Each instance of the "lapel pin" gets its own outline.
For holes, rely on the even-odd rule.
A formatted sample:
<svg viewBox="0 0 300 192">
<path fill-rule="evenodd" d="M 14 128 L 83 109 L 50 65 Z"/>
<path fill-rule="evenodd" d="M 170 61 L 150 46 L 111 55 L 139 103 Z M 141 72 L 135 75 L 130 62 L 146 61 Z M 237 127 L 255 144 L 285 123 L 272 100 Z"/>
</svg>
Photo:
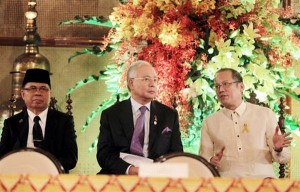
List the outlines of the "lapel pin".
<svg viewBox="0 0 300 192">
<path fill-rule="evenodd" d="M 155 114 L 154 119 L 154 125 L 157 125 L 157 116 Z"/>
</svg>

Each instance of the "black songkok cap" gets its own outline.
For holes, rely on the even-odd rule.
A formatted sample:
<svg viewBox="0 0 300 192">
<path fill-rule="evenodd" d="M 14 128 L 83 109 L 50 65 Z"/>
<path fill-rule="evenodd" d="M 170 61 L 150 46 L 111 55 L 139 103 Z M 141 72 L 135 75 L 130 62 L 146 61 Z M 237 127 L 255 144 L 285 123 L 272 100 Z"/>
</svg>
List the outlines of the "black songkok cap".
<svg viewBox="0 0 300 192">
<path fill-rule="evenodd" d="M 22 87 L 24 87 L 26 83 L 30 82 L 43 83 L 44 83 L 48 84 L 51 89 L 50 76 L 50 75 L 48 71 L 43 69 L 33 68 L 35 69 L 28 69 L 25 74 L 25 76 L 23 80 Z"/>
</svg>

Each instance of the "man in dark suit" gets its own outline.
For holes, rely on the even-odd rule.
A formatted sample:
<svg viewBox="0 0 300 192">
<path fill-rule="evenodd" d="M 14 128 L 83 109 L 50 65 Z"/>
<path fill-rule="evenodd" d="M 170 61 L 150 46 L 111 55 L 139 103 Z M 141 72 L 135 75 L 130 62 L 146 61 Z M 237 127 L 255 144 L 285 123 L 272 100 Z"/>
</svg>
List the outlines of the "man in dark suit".
<svg viewBox="0 0 300 192">
<path fill-rule="evenodd" d="M 148 62 L 142 61 L 137 61 L 131 65 L 127 73 L 127 84 L 128 88 L 131 93 L 131 98 L 127 100 L 117 103 L 105 110 L 101 114 L 99 139 L 97 149 L 97 159 L 101 169 L 100 174 L 127 174 L 134 175 L 138 174 L 139 168 L 134 166 L 120 158 L 120 152 L 127 153 L 154 159 L 166 154 L 174 152 L 182 152 L 183 150 L 180 134 L 178 118 L 178 113 L 173 109 L 158 102 L 153 100 L 156 96 L 157 92 L 157 75 L 153 67 Z M 137 129 L 138 120 L 144 113 L 143 126 L 143 134 L 141 144 L 141 151 L 137 152 L 134 148 L 134 140 Z M 145 112 L 142 112 L 141 108 L 145 108 Z"/>
<path fill-rule="evenodd" d="M 41 69 L 27 69 L 23 82 L 21 93 L 22 98 L 26 106 L 23 111 L 5 120 L 0 143 L 0 158 L 11 151 L 28 147 L 37 147 L 51 153 L 62 165 L 66 173 L 77 165 L 78 151 L 76 140 L 76 133 L 75 133 L 73 117 L 64 113 L 54 110 L 49 109 L 49 105 L 51 92 L 50 76 L 48 71 Z M 37 140 L 36 137 L 40 137 Z"/>
</svg>

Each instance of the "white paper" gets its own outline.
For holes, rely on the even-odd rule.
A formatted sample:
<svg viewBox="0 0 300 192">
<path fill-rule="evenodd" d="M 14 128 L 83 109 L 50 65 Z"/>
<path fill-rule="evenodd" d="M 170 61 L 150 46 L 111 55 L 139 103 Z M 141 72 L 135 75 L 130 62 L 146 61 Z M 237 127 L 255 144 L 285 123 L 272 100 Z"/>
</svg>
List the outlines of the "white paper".
<svg viewBox="0 0 300 192">
<path fill-rule="evenodd" d="M 153 160 L 145 157 L 135 155 L 126 153 L 122 153 L 121 151 L 120 156 L 120 158 L 124 160 L 124 161 L 133 165 L 137 167 L 139 167 L 141 163 L 146 164 L 153 163 Z"/>
<path fill-rule="evenodd" d="M 188 165 L 187 163 L 154 163 L 152 164 L 140 164 L 139 169 L 139 176 L 142 177 L 159 177 L 178 178 L 187 178 L 189 174 Z"/>
</svg>

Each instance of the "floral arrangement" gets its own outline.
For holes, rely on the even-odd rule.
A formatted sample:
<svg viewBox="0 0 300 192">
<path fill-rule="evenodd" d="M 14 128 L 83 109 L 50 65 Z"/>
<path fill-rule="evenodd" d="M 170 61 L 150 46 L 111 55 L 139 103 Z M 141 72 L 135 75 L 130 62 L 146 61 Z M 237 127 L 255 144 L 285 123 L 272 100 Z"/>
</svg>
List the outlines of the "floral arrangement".
<svg viewBox="0 0 300 192">
<path fill-rule="evenodd" d="M 213 84 L 214 75 L 217 70 L 224 67 L 234 68 L 242 74 L 244 78 L 245 90 L 244 95 L 247 100 L 254 91 L 258 100 L 269 105 L 274 111 L 278 111 L 278 98 L 288 96 L 299 101 L 299 97 L 293 90 L 299 86 L 300 80 L 296 76 L 292 67 L 297 63 L 300 55 L 299 39 L 295 34 L 292 27 L 279 20 L 287 13 L 280 14 L 279 0 L 265 0 L 261 1 L 249 0 L 144 0 L 129 0 L 116 7 L 108 20 L 94 17 L 84 18 L 77 18 L 76 20 L 84 23 L 109 26 L 111 21 L 111 31 L 103 41 L 103 46 L 87 49 L 82 53 L 89 53 L 101 55 L 108 51 L 115 50 L 113 64 L 107 65 L 106 70 L 100 72 L 99 77 L 92 76 L 78 83 L 67 93 L 70 94 L 77 88 L 86 83 L 101 79 L 107 80 L 108 90 L 112 92 L 112 98 L 104 102 L 92 113 L 83 129 L 87 127 L 90 121 L 105 108 L 113 104 L 117 99 L 122 100 L 129 96 L 126 86 L 126 70 L 133 61 L 140 59 L 150 62 L 156 69 L 159 79 L 159 95 L 157 99 L 170 106 L 176 107 L 179 113 L 184 145 L 187 147 L 199 145 L 201 123 L 203 119 L 220 108 L 220 104 L 217 102 Z M 292 130 L 298 128 L 298 118 L 290 116 L 286 116 Z"/>
</svg>

